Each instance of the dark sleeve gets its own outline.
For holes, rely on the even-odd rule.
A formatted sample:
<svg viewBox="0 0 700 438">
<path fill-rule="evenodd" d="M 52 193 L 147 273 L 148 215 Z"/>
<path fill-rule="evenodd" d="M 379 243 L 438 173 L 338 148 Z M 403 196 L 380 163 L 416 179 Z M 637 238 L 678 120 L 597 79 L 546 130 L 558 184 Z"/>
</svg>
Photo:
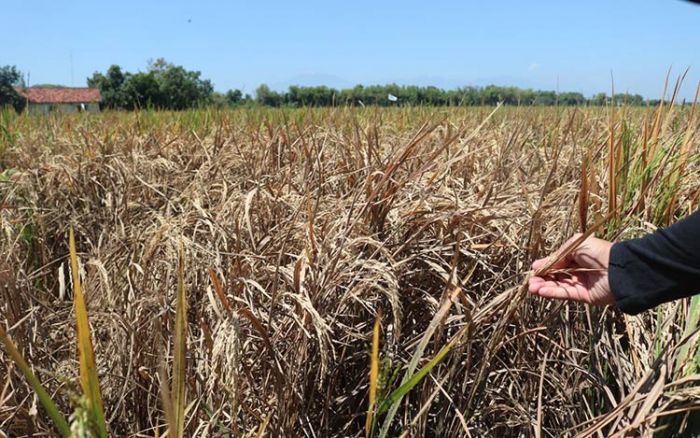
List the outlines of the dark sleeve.
<svg viewBox="0 0 700 438">
<path fill-rule="evenodd" d="M 612 246 L 608 271 L 610 286 L 618 308 L 627 314 L 636 314 L 666 302 L 700 293 L 700 210 L 666 229 L 661 229 L 644 237 L 616 243 Z"/>
</svg>

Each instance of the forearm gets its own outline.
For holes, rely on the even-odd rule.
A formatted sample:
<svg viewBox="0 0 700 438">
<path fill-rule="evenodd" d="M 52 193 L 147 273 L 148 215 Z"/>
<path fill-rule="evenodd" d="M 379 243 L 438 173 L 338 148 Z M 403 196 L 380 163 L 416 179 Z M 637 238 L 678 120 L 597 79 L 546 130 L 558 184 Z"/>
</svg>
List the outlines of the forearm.
<svg viewBox="0 0 700 438">
<path fill-rule="evenodd" d="M 644 237 L 616 243 L 612 248 L 610 253 L 609 276 L 610 287 L 616 301 L 616 305 L 625 313 L 636 314 L 662 303 L 700 293 L 700 212 L 696 212 L 690 216 L 665 229 L 661 229 Z"/>
</svg>

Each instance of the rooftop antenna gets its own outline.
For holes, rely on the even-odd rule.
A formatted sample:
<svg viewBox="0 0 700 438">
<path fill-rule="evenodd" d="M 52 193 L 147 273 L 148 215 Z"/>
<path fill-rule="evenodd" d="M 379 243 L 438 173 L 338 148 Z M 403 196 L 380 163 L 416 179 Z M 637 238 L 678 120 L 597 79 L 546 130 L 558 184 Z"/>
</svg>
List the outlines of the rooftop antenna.
<svg viewBox="0 0 700 438">
<path fill-rule="evenodd" d="M 73 61 L 72 48 L 69 52 L 70 66 L 70 73 L 71 87 L 75 86 L 74 85 L 74 76 Z"/>
</svg>

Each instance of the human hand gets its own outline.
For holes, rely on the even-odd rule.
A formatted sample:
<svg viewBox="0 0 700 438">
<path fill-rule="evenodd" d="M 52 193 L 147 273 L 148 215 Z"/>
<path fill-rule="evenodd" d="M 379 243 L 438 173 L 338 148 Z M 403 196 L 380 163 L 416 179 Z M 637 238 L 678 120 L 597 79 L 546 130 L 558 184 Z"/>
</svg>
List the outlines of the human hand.
<svg viewBox="0 0 700 438">
<path fill-rule="evenodd" d="M 610 289 L 608 278 L 608 271 L 609 257 L 612 243 L 598 238 L 588 237 L 581 245 L 565 258 L 554 264 L 547 275 L 541 276 L 534 276 L 529 279 L 529 293 L 550 299 L 568 300 L 587 303 L 594 305 L 605 305 L 614 303 L 614 297 Z M 536 271 L 544 266 L 549 259 L 544 258 L 535 261 L 532 265 L 533 270 Z M 566 247 L 580 237 L 580 234 L 576 234 L 561 247 Z"/>
</svg>

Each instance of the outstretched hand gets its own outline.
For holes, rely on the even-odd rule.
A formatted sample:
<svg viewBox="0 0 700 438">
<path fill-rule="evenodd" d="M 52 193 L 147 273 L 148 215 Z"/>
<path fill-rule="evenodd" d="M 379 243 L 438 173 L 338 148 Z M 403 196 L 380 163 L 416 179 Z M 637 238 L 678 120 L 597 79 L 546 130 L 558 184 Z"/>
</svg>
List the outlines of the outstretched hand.
<svg viewBox="0 0 700 438">
<path fill-rule="evenodd" d="M 589 237 L 575 250 L 564 259 L 552 266 L 549 274 L 542 276 L 534 276 L 529 279 L 529 292 L 544 298 L 576 301 L 596 305 L 605 305 L 614 303 L 614 297 L 611 292 L 608 277 L 608 269 L 610 250 L 613 243 L 597 238 Z M 535 260 L 531 266 L 535 272 L 546 264 L 547 258 Z M 564 244 L 562 248 L 570 244 L 582 235 L 577 234 Z"/>
</svg>

